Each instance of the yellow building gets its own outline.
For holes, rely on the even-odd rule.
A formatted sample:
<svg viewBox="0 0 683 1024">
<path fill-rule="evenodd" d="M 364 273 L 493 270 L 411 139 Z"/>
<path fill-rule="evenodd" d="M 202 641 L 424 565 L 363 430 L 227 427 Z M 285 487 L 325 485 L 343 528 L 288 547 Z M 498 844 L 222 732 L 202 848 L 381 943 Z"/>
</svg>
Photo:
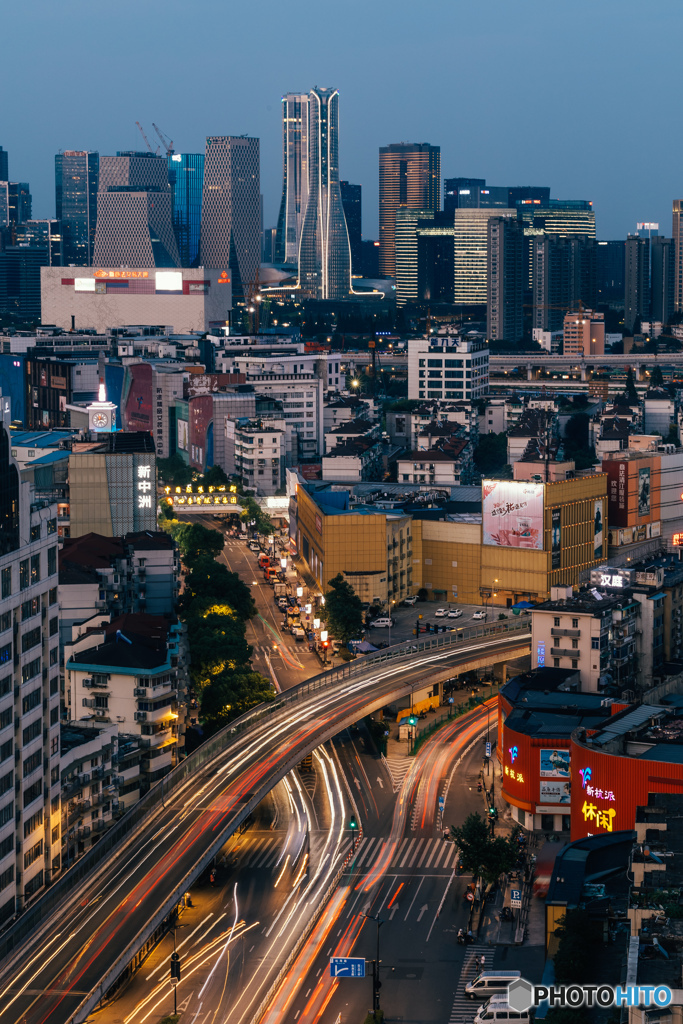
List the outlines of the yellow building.
<svg viewBox="0 0 683 1024">
<path fill-rule="evenodd" d="M 414 520 L 412 526 L 413 538 L 413 591 L 425 588 L 434 599 L 454 602 L 478 604 L 482 601 L 479 593 L 481 562 L 481 523 L 473 520 L 480 518 L 470 515 L 464 515 L 447 521 L 433 520 Z"/>
</svg>

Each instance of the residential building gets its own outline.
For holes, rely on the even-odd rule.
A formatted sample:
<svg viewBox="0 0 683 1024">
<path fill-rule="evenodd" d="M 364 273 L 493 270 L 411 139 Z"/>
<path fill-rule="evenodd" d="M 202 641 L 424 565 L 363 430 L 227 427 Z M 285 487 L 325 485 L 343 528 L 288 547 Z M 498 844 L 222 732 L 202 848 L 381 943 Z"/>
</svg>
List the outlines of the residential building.
<svg viewBox="0 0 683 1024">
<path fill-rule="evenodd" d="M 487 223 L 487 327 L 489 339 L 515 342 L 521 339 L 524 332 L 523 299 L 525 288 L 524 236 L 522 223 L 507 217 L 491 217 Z"/>
<path fill-rule="evenodd" d="M 605 340 L 604 314 L 585 309 L 578 313 L 567 313 L 564 318 L 563 331 L 564 355 L 591 356 L 604 354 Z"/>
<path fill-rule="evenodd" d="M 61 855 L 63 867 L 66 871 L 76 859 L 84 854 L 118 818 L 124 809 L 126 802 L 131 805 L 130 797 L 121 802 L 119 796 L 122 789 L 127 789 L 128 782 L 122 783 L 118 761 L 120 740 L 117 725 L 74 721 L 60 725 L 60 768 L 62 811 L 61 829 L 62 841 Z M 133 767 L 138 779 L 137 794 L 139 798 L 139 764 Z"/>
<path fill-rule="evenodd" d="M 231 446 L 234 460 L 234 475 L 239 477 L 245 487 L 254 489 L 256 494 L 264 496 L 276 494 L 284 486 L 286 453 L 286 420 L 274 418 L 266 420 L 250 420 L 246 422 L 242 419 L 226 421 L 226 451 L 229 463 Z"/>
<path fill-rule="evenodd" d="M 408 344 L 408 399 L 464 399 L 475 400 L 487 394 L 489 385 L 489 359 L 488 348 L 484 342 L 445 336 L 434 336 L 430 339 L 411 339 Z"/>
<path fill-rule="evenodd" d="M 515 210 L 495 208 L 459 208 L 454 211 L 454 290 L 453 301 L 460 305 L 487 305 L 488 269 L 488 223 L 491 218 L 501 219 L 505 218 L 516 219 L 517 215 Z"/>
<path fill-rule="evenodd" d="M 425 143 L 398 143 L 379 148 L 379 210 L 380 252 L 379 267 L 380 277 L 395 278 L 395 238 L 396 212 L 401 207 L 434 211 L 440 210 L 440 188 L 441 184 L 440 147 Z"/>
<path fill-rule="evenodd" d="M 99 189 L 99 152 L 67 150 L 55 155 L 55 183 L 56 217 L 61 225 L 63 240 L 63 266 L 88 266 L 92 265 L 97 219 L 97 197 Z"/>
<path fill-rule="evenodd" d="M 562 237 L 558 235 L 541 234 L 531 237 L 531 260 L 533 301 L 532 328 L 553 332 L 562 329 L 565 313 L 585 306 L 594 310 L 597 305 L 596 243 L 593 237 Z"/>
<path fill-rule="evenodd" d="M 468 445 L 467 439 L 455 439 L 451 444 L 433 448 L 420 448 L 406 453 L 397 459 L 397 481 L 418 484 L 428 484 L 438 487 L 451 487 L 466 482 L 466 460 L 462 457 Z"/>
<path fill-rule="evenodd" d="M 380 427 L 378 423 L 373 424 L 368 419 L 352 419 L 335 426 L 325 432 L 325 452 L 329 453 L 334 451 L 338 445 L 359 440 L 380 440 Z"/>
<path fill-rule="evenodd" d="M 168 169 L 168 178 L 172 199 L 172 217 L 181 267 L 195 267 L 199 264 L 202 215 L 202 208 L 205 154 L 169 153 L 167 157 Z"/>
<path fill-rule="evenodd" d="M 674 244 L 675 262 L 674 285 L 674 306 L 675 312 L 683 312 L 683 200 L 673 200 L 672 235 Z"/>
<path fill-rule="evenodd" d="M 351 258 L 349 238 L 343 209 L 339 173 L 339 95 L 337 90 L 315 87 L 309 94 L 308 108 L 309 184 L 307 207 L 301 231 L 299 254 L 299 285 L 303 296 L 316 299 L 346 299 L 351 291 Z"/>
<path fill-rule="evenodd" d="M 345 181 L 340 181 L 341 199 L 348 232 L 351 255 L 351 271 L 354 276 L 362 277 L 362 186 Z"/>
<path fill-rule="evenodd" d="M 283 188 L 277 226 L 273 262 L 294 266 L 298 265 L 300 237 L 308 201 L 309 177 L 309 115 L 308 106 L 309 98 L 307 94 L 287 93 L 282 98 L 283 140 Z"/>
<path fill-rule="evenodd" d="M 674 240 L 660 236 L 654 236 L 650 239 L 651 257 L 650 296 L 650 314 L 653 321 L 658 321 L 662 324 L 668 323 L 674 311 L 675 269 L 676 265 Z"/>
<path fill-rule="evenodd" d="M 260 143 L 258 138 L 222 136 L 206 138 L 200 256 L 201 264 L 208 269 L 217 269 L 231 276 L 234 295 L 242 297 L 257 283 L 260 258 L 261 215 L 260 184 Z"/>
<path fill-rule="evenodd" d="M 383 458 L 383 450 L 381 442 L 375 438 L 366 436 L 339 442 L 322 456 L 322 480 L 341 483 L 358 483 L 362 481 L 380 480 L 384 477 Z"/>
<path fill-rule="evenodd" d="M 47 501 L 37 501 L 29 483 L 21 478 L 18 467 L 10 452 L 10 436 L 0 419 L 0 922 L 4 923 L 23 910 L 36 893 L 55 878 L 61 870 L 60 744 L 59 615 L 57 583 L 57 507 Z"/>
<path fill-rule="evenodd" d="M 597 253 L 596 257 L 598 298 L 600 303 L 622 303 L 624 298 L 625 281 L 624 277 L 625 255 L 625 241 L 621 240 L 597 241 Z"/>
<path fill-rule="evenodd" d="M 625 262 L 624 325 L 627 331 L 632 332 L 636 321 L 649 316 L 650 310 L 650 239 L 646 237 L 637 235 L 628 235 L 625 247 Z"/>
</svg>

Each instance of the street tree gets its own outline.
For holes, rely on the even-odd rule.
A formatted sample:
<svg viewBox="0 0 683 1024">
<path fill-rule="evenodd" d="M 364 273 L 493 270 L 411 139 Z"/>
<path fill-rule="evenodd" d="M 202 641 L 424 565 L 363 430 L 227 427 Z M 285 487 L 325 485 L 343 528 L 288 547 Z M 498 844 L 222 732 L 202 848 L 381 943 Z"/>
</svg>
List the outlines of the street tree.
<svg viewBox="0 0 683 1024">
<path fill-rule="evenodd" d="M 459 850 L 462 869 L 487 883 L 495 882 L 501 874 L 511 871 L 517 862 L 518 854 L 517 832 L 506 837 L 492 836 L 487 822 L 479 813 L 470 813 L 461 827 L 450 827 L 450 833 Z"/>
<path fill-rule="evenodd" d="M 242 581 L 238 574 L 228 570 L 226 566 L 206 555 L 194 561 L 185 579 L 185 587 L 179 599 L 179 606 L 186 616 L 202 616 L 214 606 L 227 605 L 240 619 L 245 620 L 256 615 L 256 608 L 250 588 Z"/>
<path fill-rule="evenodd" d="M 272 701 L 275 695 L 271 683 L 257 671 L 242 671 L 234 672 L 226 671 L 213 678 L 211 683 L 201 694 L 201 708 L 202 716 L 210 726 L 212 731 L 233 720 L 260 703 Z"/>
<path fill-rule="evenodd" d="M 663 387 L 664 383 L 661 367 L 657 364 L 654 369 L 651 375 L 650 382 L 650 387 L 655 388 Z"/>
<path fill-rule="evenodd" d="M 325 606 L 328 626 L 334 637 L 343 643 L 358 636 L 363 624 L 362 603 L 352 586 L 344 578 L 340 573 L 329 581 L 330 591 L 326 596 L 326 602 Z"/>
<path fill-rule="evenodd" d="M 204 557 L 215 559 L 222 552 L 225 542 L 224 535 L 220 531 L 208 528 L 199 523 L 190 523 L 176 536 L 184 562 L 189 565 Z"/>
<path fill-rule="evenodd" d="M 254 522 L 254 529 L 259 533 L 265 535 L 270 535 L 275 531 L 270 517 L 266 514 L 252 497 L 248 496 L 240 497 L 240 503 L 244 511 L 242 512 L 241 519 L 248 523 Z"/>
</svg>

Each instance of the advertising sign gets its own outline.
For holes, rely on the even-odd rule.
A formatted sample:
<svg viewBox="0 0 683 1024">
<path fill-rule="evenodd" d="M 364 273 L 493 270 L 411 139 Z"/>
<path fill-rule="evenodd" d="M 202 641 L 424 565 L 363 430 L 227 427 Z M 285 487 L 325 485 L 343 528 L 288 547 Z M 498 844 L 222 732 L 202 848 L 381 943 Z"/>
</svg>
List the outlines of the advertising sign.
<svg viewBox="0 0 683 1024">
<path fill-rule="evenodd" d="M 540 789 L 539 802 L 545 804 L 569 804 L 571 796 L 571 783 L 558 780 L 542 780 L 540 782 Z"/>
<path fill-rule="evenodd" d="M 482 484 L 483 504 L 483 544 L 491 546 L 520 548 L 543 550 L 544 542 L 543 531 L 544 485 L 518 481 L 483 480 Z"/>
<path fill-rule="evenodd" d="M 189 447 L 189 422 L 183 419 L 177 419 L 177 448 L 187 451 Z"/>
<path fill-rule="evenodd" d="M 561 509 L 557 508 L 552 510 L 551 518 L 552 522 L 551 543 L 551 568 L 556 569 L 560 568 L 561 562 Z"/>
<path fill-rule="evenodd" d="M 638 476 L 638 517 L 644 517 L 650 514 L 650 467 L 644 467 L 639 469 Z"/>
<path fill-rule="evenodd" d="M 540 774 L 541 778 L 562 778 L 569 779 L 570 775 L 571 755 L 568 750 L 549 749 L 540 749 Z"/>
<path fill-rule="evenodd" d="M 594 505 L 594 558 L 601 558 L 603 554 L 603 500 L 595 500 Z"/>
</svg>

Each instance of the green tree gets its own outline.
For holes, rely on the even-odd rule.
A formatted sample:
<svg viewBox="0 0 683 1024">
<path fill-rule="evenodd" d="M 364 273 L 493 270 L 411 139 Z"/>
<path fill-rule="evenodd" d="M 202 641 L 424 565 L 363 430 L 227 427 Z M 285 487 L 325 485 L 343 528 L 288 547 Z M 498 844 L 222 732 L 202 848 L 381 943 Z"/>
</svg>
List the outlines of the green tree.
<svg viewBox="0 0 683 1024">
<path fill-rule="evenodd" d="M 238 672 L 224 672 L 217 675 L 201 694 L 201 712 L 206 721 L 216 729 L 233 720 L 260 703 L 272 701 L 275 695 L 271 683 L 256 671 L 240 671 Z"/>
<path fill-rule="evenodd" d="M 650 386 L 653 388 L 663 387 L 664 383 L 661 367 L 657 364 L 654 369 L 651 375 L 650 382 Z"/>
<path fill-rule="evenodd" d="M 359 635 L 363 623 L 362 602 L 352 587 L 344 578 L 341 573 L 329 581 L 330 591 L 326 596 L 325 606 L 328 626 L 334 638 L 343 643 Z"/>
<path fill-rule="evenodd" d="M 201 479 L 201 484 L 206 488 L 210 486 L 218 487 L 229 485 L 230 481 L 223 469 L 219 465 L 215 465 L 208 468 L 203 475 Z"/>
<path fill-rule="evenodd" d="M 625 392 L 630 402 L 638 402 L 638 393 L 636 389 L 633 370 L 630 366 L 627 373 L 626 385 Z"/>
<path fill-rule="evenodd" d="M 255 500 L 249 496 L 245 496 L 240 499 L 240 503 L 244 511 L 242 512 L 241 519 L 247 523 L 254 522 L 254 529 L 259 533 L 265 535 L 269 535 L 274 532 L 274 528 L 270 518 L 261 508 Z"/>
<path fill-rule="evenodd" d="M 191 676 L 195 684 L 201 690 L 212 683 L 213 677 L 228 671 L 246 668 L 253 649 L 246 642 L 244 621 L 237 618 L 227 607 L 225 611 L 199 616 L 188 622 L 188 634 L 191 662 Z"/>
<path fill-rule="evenodd" d="M 470 873 L 488 883 L 495 882 L 501 874 L 511 871 L 517 862 L 518 854 L 517 832 L 505 837 L 491 836 L 487 821 L 479 814 L 471 812 L 465 820 L 462 826 L 450 828 L 450 832 L 460 852 L 460 864 L 465 872 Z"/>
<path fill-rule="evenodd" d="M 560 921 L 556 934 L 559 938 L 559 945 L 554 959 L 555 977 L 558 984 L 584 983 L 594 981 L 596 964 L 599 962 L 602 945 L 600 924 L 591 918 L 590 914 L 584 909 L 568 910 Z"/>
<path fill-rule="evenodd" d="M 480 473 L 485 476 L 502 471 L 507 463 L 507 435 L 504 431 L 498 434 L 492 433 L 481 435 L 473 456 L 475 465 Z"/>
<path fill-rule="evenodd" d="M 223 549 L 225 539 L 221 531 L 208 528 L 199 523 L 183 524 L 186 528 L 179 532 L 177 539 L 185 564 L 190 564 L 204 557 L 217 558 Z"/>
<path fill-rule="evenodd" d="M 202 615 L 215 605 L 227 605 L 239 618 L 246 620 L 256 614 L 256 608 L 250 589 L 241 579 L 237 573 L 232 572 L 224 565 L 207 556 L 203 556 L 192 563 L 191 570 L 186 576 L 184 589 L 179 600 L 180 609 L 189 617 Z"/>
<path fill-rule="evenodd" d="M 157 469 L 160 480 L 171 486 L 185 486 L 193 481 L 193 470 L 188 466 L 177 453 L 167 459 L 161 458 L 157 459 Z"/>
</svg>

